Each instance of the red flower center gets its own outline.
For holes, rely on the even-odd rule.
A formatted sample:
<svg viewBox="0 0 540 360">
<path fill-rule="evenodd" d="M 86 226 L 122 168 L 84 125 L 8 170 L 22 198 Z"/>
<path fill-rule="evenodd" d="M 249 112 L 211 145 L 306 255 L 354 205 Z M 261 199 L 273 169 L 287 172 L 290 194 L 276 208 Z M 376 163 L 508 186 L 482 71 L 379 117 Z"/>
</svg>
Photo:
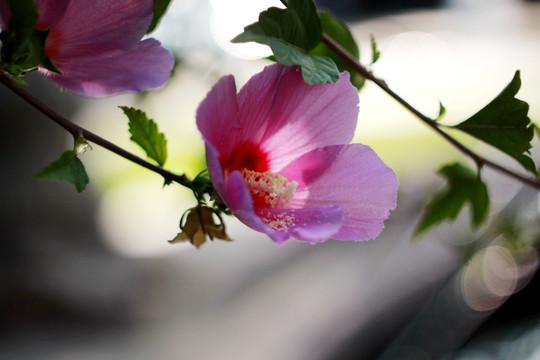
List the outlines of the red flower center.
<svg viewBox="0 0 540 360">
<path fill-rule="evenodd" d="M 284 207 L 294 195 L 297 185 L 297 181 L 290 182 L 284 177 L 269 171 L 267 155 L 257 146 L 249 142 L 238 145 L 234 148 L 229 157 L 221 155 L 220 160 L 224 173 L 225 179 L 227 179 L 229 173 L 233 171 L 240 171 L 245 180 L 253 199 L 255 208 L 267 208 Z"/>
<path fill-rule="evenodd" d="M 50 32 L 47 38 L 44 51 L 45 55 L 50 56 L 48 57 L 53 58 L 59 54 L 63 38 L 61 32 L 56 29 L 54 29 L 54 30 Z"/>
<path fill-rule="evenodd" d="M 259 172 L 263 172 L 267 171 L 269 167 L 268 164 L 267 154 L 260 149 L 260 147 L 250 142 L 246 142 L 235 146 L 230 155 L 230 156 L 221 155 L 219 160 L 226 175 L 233 171 L 241 171 L 245 169 Z"/>
</svg>

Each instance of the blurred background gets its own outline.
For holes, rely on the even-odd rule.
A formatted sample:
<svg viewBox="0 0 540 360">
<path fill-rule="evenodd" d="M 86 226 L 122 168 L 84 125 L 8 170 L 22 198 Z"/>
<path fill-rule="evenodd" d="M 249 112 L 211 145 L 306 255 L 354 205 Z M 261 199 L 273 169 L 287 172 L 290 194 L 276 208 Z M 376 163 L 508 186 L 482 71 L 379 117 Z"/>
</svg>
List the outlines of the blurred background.
<svg viewBox="0 0 540 360">
<path fill-rule="evenodd" d="M 69 184 L 31 178 L 72 145 L 70 136 L 2 86 L 0 92 L 0 198 L 2 204 L 0 262 L 0 359 L 475 359 L 540 359 L 540 326 L 538 286 L 539 205 L 537 192 L 487 169 L 483 172 L 492 200 L 489 222 L 475 231 L 470 228 L 467 208 L 454 223 L 445 223 L 419 238 L 412 236 L 426 202 L 445 184 L 436 172 L 441 165 L 464 158 L 376 87 L 368 83 L 360 93 L 360 114 L 355 141 L 372 146 L 397 173 L 401 185 L 397 206 L 379 239 L 361 243 L 331 241 L 314 246 L 292 240 L 280 247 L 230 218 L 225 219 L 233 242 L 209 241 L 198 250 L 189 244 L 170 245 L 167 241 L 176 236 L 181 213 L 196 203 L 190 192 L 178 186 L 162 187 L 162 178 L 96 146 L 82 157 L 92 182 L 81 195 Z M 530 103 L 530 118 L 536 122 L 540 117 L 540 2 L 516 0 L 422 0 L 414 1 L 322 0 L 317 3 L 346 20 L 361 48 L 362 63 L 371 62 L 370 33 L 376 37 L 382 56 L 371 69 L 394 90 L 428 116 L 437 117 L 440 100 L 448 110 L 444 122 L 452 125 L 469 117 L 495 97 L 520 69 L 523 83 L 518 97 Z M 197 106 L 220 76 L 233 73 L 239 87 L 266 65 L 267 47 L 228 42 L 269 6 L 282 6 L 278 0 L 173 0 L 169 11 L 154 35 L 179 58 L 179 65 L 166 88 L 140 95 L 128 94 L 100 100 L 80 98 L 61 91 L 38 75 L 27 76 L 27 90 L 73 121 L 135 153 L 144 155 L 129 139 L 127 122 L 118 106 L 129 105 L 145 110 L 168 136 L 170 170 L 194 176 L 205 167 L 204 148 L 194 121 Z M 504 156 L 463 136 L 459 138 L 476 150 L 518 171 L 520 167 Z M 532 158 L 540 159 L 537 149 Z"/>
</svg>

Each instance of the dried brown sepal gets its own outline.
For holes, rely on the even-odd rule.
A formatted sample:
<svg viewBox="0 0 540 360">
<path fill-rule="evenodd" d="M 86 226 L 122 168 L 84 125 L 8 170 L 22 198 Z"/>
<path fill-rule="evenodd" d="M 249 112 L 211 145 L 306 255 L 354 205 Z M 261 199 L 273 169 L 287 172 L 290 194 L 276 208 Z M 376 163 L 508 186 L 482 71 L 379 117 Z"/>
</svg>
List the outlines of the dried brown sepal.
<svg viewBox="0 0 540 360">
<path fill-rule="evenodd" d="M 173 239 L 168 242 L 173 243 L 190 241 L 195 247 L 199 248 L 206 240 L 207 235 L 212 240 L 216 238 L 228 241 L 232 241 L 231 240 L 226 233 L 224 223 L 219 214 L 209 207 L 199 205 L 186 211 L 183 216 L 180 227 L 182 231 Z M 219 221 L 217 224 L 214 219 L 214 214 L 218 217 Z M 186 217 L 185 223 L 182 222 L 185 215 Z"/>
</svg>

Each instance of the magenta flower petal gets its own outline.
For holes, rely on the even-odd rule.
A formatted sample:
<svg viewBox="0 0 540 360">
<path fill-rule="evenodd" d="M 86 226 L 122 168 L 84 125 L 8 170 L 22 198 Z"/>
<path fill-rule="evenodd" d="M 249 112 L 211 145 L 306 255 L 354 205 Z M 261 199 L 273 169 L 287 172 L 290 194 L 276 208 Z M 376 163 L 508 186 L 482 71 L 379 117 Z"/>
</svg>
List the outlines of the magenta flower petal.
<svg viewBox="0 0 540 360">
<path fill-rule="evenodd" d="M 126 91 L 139 91 L 161 87 L 169 78 L 174 62 L 173 56 L 154 39 L 148 39 L 138 43 L 137 47 L 129 51 L 119 50 L 101 53 L 74 61 L 70 59 L 64 60 L 56 60 L 57 67 L 64 73 L 60 75 L 41 68 L 40 72 L 63 87 L 75 93 L 86 96 L 99 97 Z"/>
<path fill-rule="evenodd" d="M 285 177 L 295 179 L 300 183 L 295 195 L 290 204 L 291 207 L 321 207 L 333 205 L 337 205 L 341 207 L 344 213 L 343 222 L 339 231 L 331 237 L 338 240 L 366 240 L 376 238 L 384 227 L 384 222 L 396 205 L 398 182 L 393 170 L 387 166 L 370 147 L 360 144 L 351 144 L 340 146 L 331 146 L 317 149 L 299 158 L 284 169 L 280 171 Z"/>
<path fill-rule="evenodd" d="M 314 243 L 324 242 L 339 230 L 342 222 L 343 210 L 338 206 L 332 206 L 328 207 L 290 209 L 274 208 L 260 208 L 256 209 L 257 216 L 263 220 L 266 224 L 270 224 L 273 229 L 278 233 L 282 234 L 284 241 L 291 237 L 293 237 L 299 240 Z"/>
<path fill-rule="evenodd" d="M 396 206 L 397 180 L 394 174 L 369 147 L 358 144 L 348 145 L 354 132 L 358 111 L 358 94 L 344 73 L 337 84 L 307 86 L 295 68 L 276 64 L 268 67 L 248 81 L 237 95 L 232 76 L 225 76 L 214 86 L 197 110 L 197 124 L 206 144 L 208 166 L 210 177 L 218 194 L 234 215 L 249 227 L 266 234 L 275 242 L 282 243 L 291 237 L 311 243 L 322 242 L 329 238 L 344 240 L 365 240 L 373 238 L 381 232 L 384 221 Z"/>
<path fill-rule="evenodd" d="M 236 97 L 236 89 L 232 78 L 228 78 L 226 85 L 218 83 L 199 107 L 197 121 L 199 128 L 205 139 L 212 143 L 221 154 L 229 154 L 233 149 L 235 144 L 249 142 L 260 146 L 262 151 L 268 154 L 271 168 L 281 168 L 300 155 L 321 146 L 348 143 L 352 139 L 358 113 L 358 97 L 356 89 L 350 86 L 348 73 L 343 73 L 338 83 L 313 86 L 306 84 L 303 80 L 300 72 L 293 67 L 286 67 L 279 64 L 274 64 L 265 68 L 262 72 L 252 77 L 244 86 Z M 217 119 L 215 114 L 222 114 L 216 102 L 224 104 L 223 97 L 230 101 L 225 112 L 228 116 L 220 115 Z M 233 110 L 238 112 L 232 115 Z"/>
<path fill-rule="evenodd" d="M 121 49 L 130 49 L 136 46 L 150 25 L 153 14 L 154 0 L 71 0 L 61 20 L 51 29 L 47 43 L 47 50 L 56 62 L 68 59 L 72 60 L 80 58 L 87 58 L 96 54 Z M 54 0 L 46 1 L 49 6 L 54 6 Z"/>
<path fill-rule="evenodd" d="M 161 46 L 156 40 L 150 39 L 141 41 L 152 20 L 155 0 L 35 0 L 38 7 L 39 16 L 36 28 L 50 30 L 46 40 L 44 52 L 50 57 L 62 74 L 53 73 L 44 68 L 39 68 L 40 72 L 63 87 L 80 95 L 100 97 L 127 91 L 139 91 L 158 88 L 164 85 L 170 77 L 174 62 L 172 54 Z M 7 30 L 10 15 L 6 0 L 0 0 L 0 24 L 3 30 Z"/>
<path fill-rule="evenodd" d="M 358 91 L 351 86 L 348 73 L 342 73 L 337 83 L 312 86 L 305 83 L 300 72 L 294 67 L 285 67 L 279 64 L 266 67 L 261 73 L 252 77 L 240 91 L 238 95 L 239 110 L 238 119 L 242 129 L 242 139 L 261 144 L 261 148 L 269 154 L 272 169 L 281 168 L 302 154 L 322 146 L 349 143 L 353 137 L 358 115 Z"/>
<path fill-rule="evenodd" d="M 42 29 L 46 29 L 51 27 L 57 24 L 63 16 L 71 0 L 34 0 L 37 5 L 39 16 L 37 26 L 37 28 Z"/>
<path fill-rule="evenodd" d="M 231 131 L 231 128 L 239 128 L 237 117 L 238 109 L 236 95 L 236 88 L 233 76 L 228 75 L 221 78 L 213 87 L 206 97 L 201 103 L 197 110 L 196 118 L 198 129 L 202 133 L 205 140 L 221 152 L 225 152 L 230 153 L 235 143 L 240 141 L 234 136 L 239 132 Z"/>
</svg>

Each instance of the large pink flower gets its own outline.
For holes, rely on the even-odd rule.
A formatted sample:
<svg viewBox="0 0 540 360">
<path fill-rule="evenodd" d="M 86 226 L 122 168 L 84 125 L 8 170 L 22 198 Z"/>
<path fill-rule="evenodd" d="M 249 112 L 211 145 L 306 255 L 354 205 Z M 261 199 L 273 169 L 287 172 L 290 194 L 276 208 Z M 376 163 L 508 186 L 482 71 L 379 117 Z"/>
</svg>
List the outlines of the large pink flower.
<svg viewBox="0 0 540 360">
<path fill-rule="evenodd" d="M 205 142 L 210 177 L 219 195 L 235 216 L 248 226 L 269 236 L 275 242 L 282 243 L 291 237 L 313 243 L 324 241 L 329 238 L 355 241 L 373 239 L 382 231 L 384 221 L 395 207 L 398 183 L 394 172 L 367 146 L 360 144 L 350 144 L 356 125 L 358 113 L 358 93 L 350 83 L 348 73 L 343 73 L 337 84 L 307 85 L 295 68 L 276 64 L 267 67 L 260 73 L 251 78 L 237 95 L 233 76 L 225 76 L 214 86 L 197 110 L 197 124 Z"/>
<path fill-rule="evenodd" d="M 169 79 L 174 62 L 173 56 L 154 39 L 141 40 L 149 26 L 152 19 L 155 0 L 35 0 L 39 14 L 37 29 L 50 29 L 44 52 L 52 59 L 62 75 L 40 68 L 39 71 L 63 87 L 75 93 L 87 96 L 104 96 L 126 91 L 139 91 L 161 87 Z M 0 25 L 3 30 L 9 31 L 8 27 L 10 16 L 7 0 L 0 0 Z"/>
</svg>

